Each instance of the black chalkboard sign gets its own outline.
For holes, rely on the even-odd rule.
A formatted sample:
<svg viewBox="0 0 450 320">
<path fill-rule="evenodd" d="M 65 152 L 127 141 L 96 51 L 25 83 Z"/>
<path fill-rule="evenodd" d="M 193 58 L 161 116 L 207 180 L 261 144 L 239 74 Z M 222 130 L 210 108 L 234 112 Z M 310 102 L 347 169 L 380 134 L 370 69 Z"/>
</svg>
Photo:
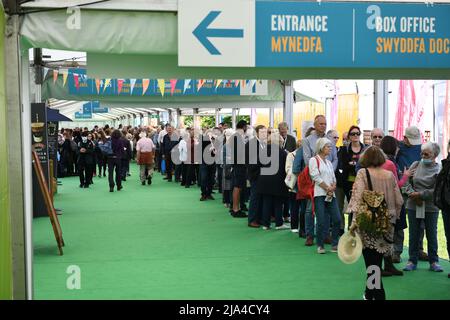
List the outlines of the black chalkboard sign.
<svg viewBox="0 0 450 320">
<path fill-rule="evenodd" d="M 39 159 L 48 189 L 50 187 L 49 182 L 49 169 L 48 152 L 47 129 L 47 109 L 45 103 L 31 103 L 31 124 L 32 148 L 36 153 Z M 33 172 L 33 216 L 38 217 L 47 216 L 47 210 L 45 204 L 44 195 L 39 187 L 38 178 L 35 172 Z"/>
</svg>

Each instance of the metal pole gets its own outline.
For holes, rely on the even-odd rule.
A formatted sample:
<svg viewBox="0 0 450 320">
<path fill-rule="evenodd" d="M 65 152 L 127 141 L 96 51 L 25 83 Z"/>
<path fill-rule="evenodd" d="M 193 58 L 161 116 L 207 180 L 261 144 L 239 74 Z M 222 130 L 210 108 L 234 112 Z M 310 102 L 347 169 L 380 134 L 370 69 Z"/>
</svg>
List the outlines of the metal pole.
<svg viewBox="0 0 450 320">
<path fill-rule="evenodd" d="M 237 125 L 236 118 L 237 108 L 232 108 L 232 128 L 235 129 L 236 129 L 236 123 Z"/>
<path fill-rule="evenodd" d="M 274 107 L 270 107 L 269 110 L 269 127 L 272 127 L 273 129 L 274 125 Z"/>
<path fill-rule="evenodd" d="M 9 193 L 10 204 L 14 204 L 9 207 L 9 214 L 11 225 L 13 284 L 13 299 L 32 299 L 32 242 L 31 227 L 32 205 L 32 184 L 31 137 L 30 130 L 31 124 L 29 94 L 29 73 L 28 50 L 20 59 L 19 32 L 19 15 L 7 16 L 5 39 L 5 54 L 6 74 L 7 122 L 8 161 Z"/>
<path fill-rule="evenodd" d="M 198 113 L 199 109 L 198 108 L 194 108 L 193 111 L 193 125 L 195 129 L 200 129 Z"/>
<path fill-rule="evenodd" d="M 215 110 L 215 126 L 218 127 L 220 122 L 220 110 L 221 109 L 217 108 Z"/>
<path fill-rule="evenodd" d="M 383 130 L 386 135 L 390 132 L 387 131 L 389 130 L 388 125 L 389 121 L 388 116 L 388 80 L 374 80 L 374 128 L 379 128 Z"/>
<path fill-rule="evenodd" d="M 291 80 L 285 80 L 284 83 L 284 100 L 283 121 L 288 124 L 289 131 L 288 131 L 291 135 L 293 132 L 293 124 L 294 112 L 293 108 L 294 104 L 294 94 L 293 85 Z"/>
</svg>

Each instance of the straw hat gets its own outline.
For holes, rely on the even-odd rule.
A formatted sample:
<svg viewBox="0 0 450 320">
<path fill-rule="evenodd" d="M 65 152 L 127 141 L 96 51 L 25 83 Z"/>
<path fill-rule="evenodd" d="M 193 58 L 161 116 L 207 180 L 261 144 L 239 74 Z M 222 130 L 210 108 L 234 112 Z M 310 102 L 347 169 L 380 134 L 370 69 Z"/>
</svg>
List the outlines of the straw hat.
<svg viewBox="0 0 450 320">
<path fill-rule="evenodd" d="M 352 264 L 356 262 L 362 254 L 362 246 L 363 248 L 362 242 L 360 237 L 356 232 L 354 237 L 349 233 L 351 232 L 346 232 L 340 239 L 338 245 L 338 256 L 341 261 L 346 264 Z"/>
</svg>

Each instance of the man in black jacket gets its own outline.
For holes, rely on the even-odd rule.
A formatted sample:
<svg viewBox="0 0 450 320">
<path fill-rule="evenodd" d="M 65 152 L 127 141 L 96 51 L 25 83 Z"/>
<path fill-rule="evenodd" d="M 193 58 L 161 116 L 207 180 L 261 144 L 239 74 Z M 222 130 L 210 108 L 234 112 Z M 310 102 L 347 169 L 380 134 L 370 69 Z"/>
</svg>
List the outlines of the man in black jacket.
<svg viewBox="0 0 450 320">
<path fill-rule="evenodd" d="M 212 132 L 207 132 L 201 136 L 202 140 L 202 161 L 200 165 L 201 192 L 200 201 L 210 200 L 214 200 L 212 193 L 215 180 L 215 176 L 216 168 L 215 159 L 217 151 L 214 142 Z"/>
<path fill-rule="evenodd" d="M 289 127 L 288 129 L 288 124 L 285 122 L 281 122 L 278 126 L 279 133 L 282 138 L 282 145 L 280 145 L 280 147 L 289 153 L 289 152 L 293 152 L 296 148 L 296 138 L 289 134 L 288 133 Z M 285 198 L 284 200 L 283 207 L 283 216 L 286 222 L 287 221 L 288 221 L 290 215 L 289 204 L 289 198 Z"/>
<path fill-rule="evenodd" d="M 124 131 L 122 136 L 121 139 L 125 149 L 124 152 L 125 152 L 124 156 L 121 160 L 121 177 L 122 181 L 126 181 L 127 172 L 129 171 L 129 167 L 130 161 L 132 157 L 132 152 L 130 140 L 128 140 L 126 136 L 128 132 Z"/>
<path fill-rule="evenodd" d="M 166 127 L 167 134 L 165 136 L 164 134 L 163 142 L 161 146 L 161 152 L 166 164 L 166 172 L 167 180 L 168 182 L 172 182 L 172 176 L 173 166 L 171 154 L 172 149 L 179 143 L 179 138 L 177 134 L 173 132 L 173 128 L 169 123 Z"/>
<path fill-rule="evenodd" d="M 78 162 L 77 160 L 80 183 L 80 188 L 88 188 L 91 181 L 92 181 L 94 161 L 94 145 L 92 141 L 88 139 L 88 132 L 83 132 L 81 136 L 81 140 L 78 144 Z"/>
<path fill-rule="evenodd" d="M 283 139 L 283 145 L 281 145 L 281 147 L 289 152 L 292 152 L 296 150 L 296 138 L 288 133 L 289 128 L 286 122 L 282 122 L 278 125 L 278 129 L 280 134 Z"/>
<path fill-rule="evenodd" d="M 256 137 L 250 140 L 249 141 L 246 146 L 246 156 L 248 160 L 248 178 L 250 182 L 250 197 L 248 217 L 248 227 L 259 228 L 261 223 L 262 215 L 262 198 L 260 194 L 258 194 L 256 188 L 261 169 L 260 153 L 267 152 L 267 127 L 260 125 L 255 128 L 256 133 Z"/>
<path fill-rule="evenodd" d="M 247 124 L 245 120 L 242 120 L 237 123 L 236 129 L 236 133 L 231 137 L 232 141 L 232 153 L 233 151 L 232 160 L 232 176 L 233 198 L 233 206 L 231 211 L 231 215 L 236 218 L 243 218 L 248 216 L 243 212 L 240 209 L 241 198 L 243 189 L 246 188 L 247 179 L 245 149 L 245 144 L 244 135 L 247 128 Z"/>
</svg>

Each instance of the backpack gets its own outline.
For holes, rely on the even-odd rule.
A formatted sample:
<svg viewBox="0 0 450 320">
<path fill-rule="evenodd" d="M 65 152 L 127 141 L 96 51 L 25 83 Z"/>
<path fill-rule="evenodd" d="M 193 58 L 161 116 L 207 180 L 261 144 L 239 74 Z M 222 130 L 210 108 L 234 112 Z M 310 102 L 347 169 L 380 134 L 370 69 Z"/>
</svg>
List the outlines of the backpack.
<svg viewBox="0 0 450 320">
<path fill-rule="evenodd" d="M 107 156 L 113 155 L 112 144 L 112 143 L 111 139 L 107 139 L 107 141 L 102 143 L 100 141 L 99 146 L 99 147 L 103 154 Z"/>
<path fill-rule="evenodd" d="M 450 210 L 450 159 L 443 159 L 442 162 L 442 168 L 437 177 L 433 197 L 433 202 L 439 209 L 447 211 Z"/>
<path fill-rule="evenodd" d="M 296 199 L 298 200 L 307 199 L 312 200 L 314 197 L 314 183 L 311 178 L 309 170 L 309 166 L 307 165 L 299 175 L 297 179 L 297 183 L 298 191 L 296 195 Z M 319 169 L 320 169 L 320 163 L 316 156 L 315 158 Z"/>
<path fill-rule="evenodd" d="M 386 238 L 389 234 L 391 224 L 384 193 L 383 192 L 373 191 L 373 187 L 370 175 L 368 169 L 365 169 L 367 177 L 368 185 L 369 189 L 363 192 L 361 203 L 359 205 L 359 213 L 356 220 L 359 230 L 371 237 L 376 238 L 382 238 L 389 243 L 394 243 L 391 240 Z"/>
</svg>

